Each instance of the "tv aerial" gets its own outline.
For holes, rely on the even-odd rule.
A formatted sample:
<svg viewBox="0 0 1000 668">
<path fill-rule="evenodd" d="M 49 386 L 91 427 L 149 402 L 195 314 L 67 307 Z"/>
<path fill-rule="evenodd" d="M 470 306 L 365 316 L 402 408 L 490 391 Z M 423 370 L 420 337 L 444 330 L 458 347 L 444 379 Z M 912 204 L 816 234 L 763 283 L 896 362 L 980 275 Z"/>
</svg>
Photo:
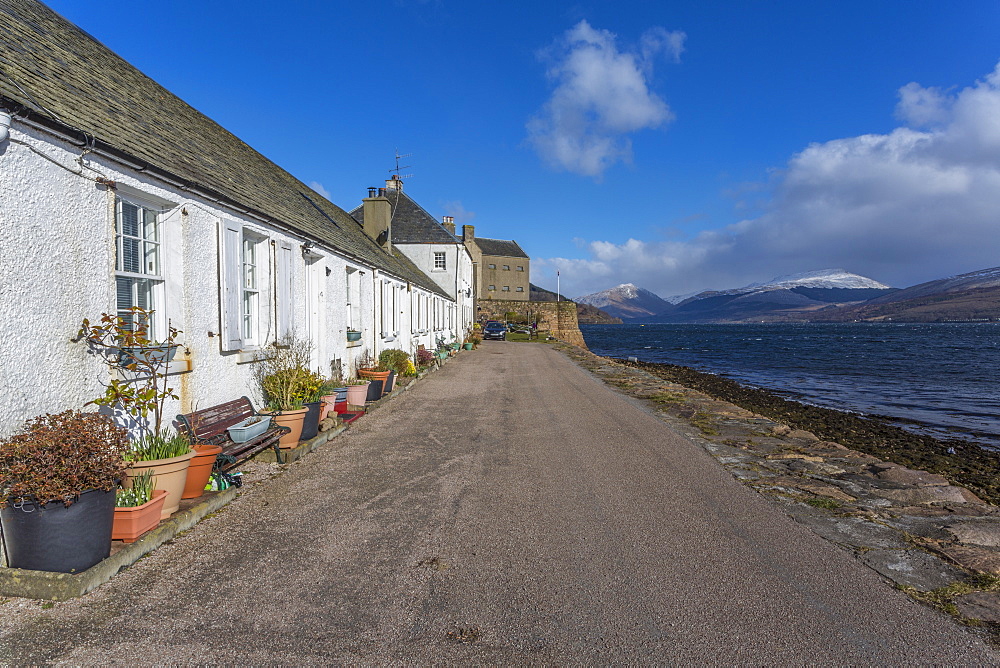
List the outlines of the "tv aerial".
<svg viewBox="0 0 1000 668">
<path fill-rule="evenodd" d="M 400 155 L 397 148 L 395 154 L 395 168 L 389 170 L 390 173 L 394 175 L 394 178 L 400 180 L 412 178 L 413 174 L 401 174 L 400 172 L 405 169 L 409 169 L 411 165 L 400 165 L 401 160 L 413 156 L 412 153 Z"/>
</svg>

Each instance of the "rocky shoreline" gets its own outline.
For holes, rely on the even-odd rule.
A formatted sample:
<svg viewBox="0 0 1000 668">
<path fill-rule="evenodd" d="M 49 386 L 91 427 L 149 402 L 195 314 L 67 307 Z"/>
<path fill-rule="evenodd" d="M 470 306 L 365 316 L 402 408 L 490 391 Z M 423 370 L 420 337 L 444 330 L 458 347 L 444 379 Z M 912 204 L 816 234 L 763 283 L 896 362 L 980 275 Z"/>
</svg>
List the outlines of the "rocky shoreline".
<svg viewBox="0 0 1000 668">
<path fill-rule="evenodd" d="M 562 351 L 602 381 L 643 402 L 662 419 L 700 445 L 736 478 L 783 507 L 787 515 L 843 548 L 918 601 L 941 609 L 965 624 L 982 628 L 1000 645 L 1000 508 L 987 501 L 999 498 L 1000 487 L 990 478 L 999 472 L 995 458 L 971 443 L 941 441 L 910 433 L 882 421 L 801 404 L 717 376 L 671 365 L 630 362 L 601 357 L 575 346 L 557 344 Z"/>
<path fill-rule="evenodd" d="M 984 449 L 977 444 L 957 439 L 943 440 L 910 432 L 877 417 L 868 417 L 810 405 L 786 399 L 770 391 L 746 386 L 726 378 L 686 367 L 662 363 L 617 361 L 645 370 L 659 377 L 685 386 L 796 428 L 811 431 L 823 440 L 833 441 L 880 459 L 941 475 L 972 490 L 981 498 L 995 505 L 1000 505 L 1000 456 Z"/>
</svg>

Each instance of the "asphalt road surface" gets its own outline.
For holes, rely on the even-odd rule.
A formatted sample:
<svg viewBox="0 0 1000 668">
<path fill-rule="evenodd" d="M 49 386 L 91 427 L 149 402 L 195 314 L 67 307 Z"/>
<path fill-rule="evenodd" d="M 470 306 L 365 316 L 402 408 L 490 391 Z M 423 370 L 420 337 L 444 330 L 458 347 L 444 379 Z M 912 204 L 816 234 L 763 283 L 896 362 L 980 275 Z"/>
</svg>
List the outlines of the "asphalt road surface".
<svg viewBox="0 0 1000 668">
<path fill-rule="evenodd" d="M 997 655 L 971 632 L 908 599 L 847 552 L 819 538 L 724 471 L 703 450 L 633 403 L 608 389 L 547 345 L 490 341 L 474 352 L 463 354 L 279 476 L 250 488 L 241 498 L 82 599 L 43 609 L 39 603 L 16 600 L 0 606 L 0 664 L 329 663 L 586 664 L 627 663 L 804 664 L 997 663 Z"/>
</svg>

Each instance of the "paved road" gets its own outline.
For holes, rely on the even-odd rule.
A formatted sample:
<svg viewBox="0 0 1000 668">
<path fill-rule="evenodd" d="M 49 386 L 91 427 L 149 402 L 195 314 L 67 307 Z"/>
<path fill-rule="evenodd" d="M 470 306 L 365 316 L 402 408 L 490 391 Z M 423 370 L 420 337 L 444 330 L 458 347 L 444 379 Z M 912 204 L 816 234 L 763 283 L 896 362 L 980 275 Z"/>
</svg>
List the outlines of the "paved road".
<svg viewBox="0 0 1000 668">
<path fill-rule="evenodd" d="M 0 663 L 149 664 L 185 662 L 272 663 L 675 663 L 997 663 L 997 654 L 945 617 L 910 601 L 848 554 L 812 534 L 725 472 L 702 450 L 544 345 L 492 342 L 461 356 L 280 476 L 248 490 L 238 501 L 84 598 L 43 610 L 35 602 L 0 605 Z"/>
</svg>

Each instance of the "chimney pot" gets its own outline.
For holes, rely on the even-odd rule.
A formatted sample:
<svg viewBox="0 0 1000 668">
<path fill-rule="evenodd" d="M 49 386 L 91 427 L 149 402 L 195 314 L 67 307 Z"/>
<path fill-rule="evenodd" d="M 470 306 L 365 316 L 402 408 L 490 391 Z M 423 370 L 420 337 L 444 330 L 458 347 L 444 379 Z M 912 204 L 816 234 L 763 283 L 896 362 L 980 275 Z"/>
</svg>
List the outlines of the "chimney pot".
<svg viewBox="0 0 1000 668">
<path fill-rule="evenodd" d="M 375 187 L 368 187 L 368 197 L 371 198 L 375 197 L 376 195 L 377 188 Z"/>
</svg>

